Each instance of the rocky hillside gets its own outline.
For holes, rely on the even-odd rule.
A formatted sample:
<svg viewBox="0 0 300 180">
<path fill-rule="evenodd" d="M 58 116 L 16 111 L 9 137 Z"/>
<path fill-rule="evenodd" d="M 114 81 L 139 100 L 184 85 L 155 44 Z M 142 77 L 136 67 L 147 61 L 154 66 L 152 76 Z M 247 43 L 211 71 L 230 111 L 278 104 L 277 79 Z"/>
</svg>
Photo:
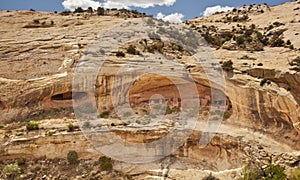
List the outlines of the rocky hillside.
<svg viewBox="0 0 300 180">
<path fill-rule="evenodd" d="M 299 105 L 300 101 L 300 39 L 300 2 L 295 1 L 272 7 L 265 4 L 247 6 L 201 18 L 186 21 L 184 26 L 194 30 L 195 35 L 186 34 L 186 41 L 194 43 L 195 38 L 206 40 L 209 46 L 204 46 L 212 54 L 202 57 L 199 65 L 193 53 L 179 44 L 165 41 L 162 35 L 178 26 L 153 20 L 140 13 L 122 10 L 71 13 L 72 12 L 55 13 L 28 11 L 0 11 L 1 35 L 0 60 L 0 108 L 1 116 L 0 143 L 1 177 L 10 177 L 5 168 L 9 164 L 18 163 L 14 174 L 24 179 L 33 178 L 49 179 L 53 178 L 104 179 L 118 178 L 123 179 L 157 179 L 163 177 L 174 179 L 201 179 L 211 173 L 221 179 L 230 179 L 239 178 L 244 172 L 243 167 L 254 162 L 266 168 L 271 163 L 282 166 L 288 169 L 299 167 L 300 157 L 300 109 Z M 173 144 L 181 144 L 171 155 L 153 162 L 142 164 L 134 164 L 108 159 L 104 160 L 98 157 L 106 157 L 97 150 L 102 148 L 90 143 L 93 133 L 107 128 L 127 145 L 133 142 L 142 145 L 165 137 L 176 124 L 173 119 L 178 119 L 184 103 L 180 94 L 170 80 L 159 75 L 150 73 L 135 81 L 128 93 L 122 94 L 122 89 L 126 89 L 134 78 L 135 69 L 139 68 L 160 71 L 169 71 L 177 78 L 187 78 L 184 69 L 189 73 L 188 77 L 196 82 L 196 88 L 199 95 L 189 100 L 199 102 L 196 127 L 182 143 L 176 136 L 166 139 L 164 144 L 144 148 L 159 157 Z M 101 57 L 102 50 L 106 50 L 107 60 L 96 78 L 95 92 L 86 91 L 72 91 L 72 82 L 76 68 L 80 66 L 80 59 L 97 66 L 96 58 Z M 98 118 L 84 117 L 84 121 L 77 121 L 72 102 L 75 93 L 79 99 L 96 99 L 96 104 L 87 104 L 83 101 L 83 111 L 91 114 L 95 106 Z M 152 110 L 160 111 L 161 106 L 151 107 L 151 98 L 156 94 L 164 95 L 166 106 L 163 110 L 166 115 L 164 120 L 153 123 Z M 128 35 L 146 32 L 146 26 L 134 22 L 145 22 L 151 27 L 159 27 L 155 34 L 126 43 L 115 31 Z M 218 132 L 204 148 L 200 146 L 201 139 L 209 139 L 211 134 L 205 127 L 211 116 L 223 119 Z M 226 89 L 217 82 L 209 82 L 209 73 L 213 74 L 222 71 L 218 66 L 222 67 L 226 78 Z M 115 92 L 120 97 L 116 105 L 122 105 L 129 99 L 132 110 L 117 112 L 112 96 Z M 211 91 L 226 98 L 220 102 L 212 102 Z M 133 62 L 121 77 L 115 74 L 129 62 Z M 104 136 L 94 136 L 104 146 L 110 144 Z M 67 155 L 75 151 L 79 160 L 72 161 Z M 114 44 L 122 42 L 118 49 L 114 49 Z M 224 106 L 224 112 L 218 110 L 219 106 Z M 192 94 L 191 87 L 185 97 Z M 204 69 L 212 70 L 205 75 Z M 87 137 L 81 130 L 90 133 Z M 181 80 L 180 84 L 185 85 L 187 82 Z M 107 36 L 99 37 L 102 32 Z M 86 60 L 90 54 L 93 58 Z M 212 62 L 211 55 L 216 56 Z M 106 41 L 99 41 L 102 37 Z"/>
</svg>

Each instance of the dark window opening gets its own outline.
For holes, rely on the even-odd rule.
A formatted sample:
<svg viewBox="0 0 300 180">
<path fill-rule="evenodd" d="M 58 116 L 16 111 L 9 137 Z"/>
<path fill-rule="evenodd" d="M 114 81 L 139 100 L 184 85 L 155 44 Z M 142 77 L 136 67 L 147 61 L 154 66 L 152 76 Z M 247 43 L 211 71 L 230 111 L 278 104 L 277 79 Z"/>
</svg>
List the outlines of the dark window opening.
<svg viewBox="0 0 300 180">
<path fill-rule="evenodd" d="M 51 97 L 51 100 L 71 100 L 72 98 L 72 92 L 66 92 L 68 93 L 58 94 Z"/>
</svg>

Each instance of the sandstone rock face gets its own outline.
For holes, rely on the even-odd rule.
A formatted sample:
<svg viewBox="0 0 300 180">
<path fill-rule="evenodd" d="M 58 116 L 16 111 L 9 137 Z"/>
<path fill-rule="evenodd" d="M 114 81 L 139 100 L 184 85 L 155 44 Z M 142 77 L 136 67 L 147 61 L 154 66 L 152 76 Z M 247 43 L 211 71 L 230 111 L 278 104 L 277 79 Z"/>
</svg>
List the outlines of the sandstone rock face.
<svg viewBox="0 0 300 180">
<path fill-rule="evenodd" d="M 10 12 L 2 11 L 0 13 L 1 22 L 3 22 L 3 30 L 1 38 L 1 42 L 2 46 L 0 51 L 1 61 L 1 87 L 2 91 L 1 95 L 0 106 L 2 116 L 0 121 L 3 123 L 8 122 L 14 119 L 21 119 L 53 106 L 48 100 L 54 95 L 66 93 L 71 91 L 71 83 L 70 68 L 75 61 L 78 61 L 85 46 L 93 39 L 95 35 L 122 20 L 108 16 L 99 18 L 95 16 L 88 17 L 82 16 L 63 16 L 58 14 L 27 11 Z M 52 25 L 45 27 L 23 27 L 29 23 L 40 22 L 37 24 L 49 24 L 53 21 Z"/>
<path fill-rule="evenodd" d="M 25 118 L 29 115 L 33 115 L 45 109 L 43 105 L 43 101 L 49 97 L 53 95 L 70 91 L 71 85 L 70 77 L 69 79 L 66 72 L 61 74 L 57 74 L 50 77 L 39 78 L 26 80 L 19 80 L 1 79 L 2 83 L 2 88 L 6 94 L 2 94 L 1 103 L 1 110 L 2 116 L 1 123 L 9 122 L 14 119 L 20 119 Z"/>
<path fill-rule="evenodd" d="M 187 72 L 195 82 L 198 96 L 195 96 L 201 108 L 197 125 L 193 132 L 173 154 L 176 159 L 172 166 L 187 170 L 206 169 L 217 171 L 238 168 L 244 165 L 250 157 L 266 164 L 271 162 L 288 166 L 296 166 L 299 161 L 300 104 L 300 73 L 292 70 L 288 62 L 292 58 L 299 55 L 299 51 L 286 48 L 267 48 L 258 52 L 238 51 L 231 48 L 231 44 L 225 44 L 223 49 L 210 49 L 210 55 L 203 56 L 198 63 L 192 56 L 175 48 L 173 52 L 166 48 L 161 51 L 172 57 L 173 61 L 167 62 L 163 60 L 158 52 L 143 52 L 141 43 L 136 45 L 143 56 L 125 53 L 125 58 L 116 57 L 116 51 L 127 51 L 124 47 L 110 50 L 105 63 L 95 79 L 95 91 L 72 91 L 73 80 L 75 68 L 81 57 L 97 52 L 97 46 L 86 46 L 92 43 L 97 34 L 110 28 L 124 20 L 108 16 L 102 17 L 62 16 L 51 13 L 27 12 L 29 11 L 11 12 L 0 11 L 0 18 L 4 28 L 0 41 L 3 45 L 0 49 L 1 62 L 0 81 L 0 104 L 0 124 L 23 119 L 32 115 L 55 108 L 71 107 L 74 94 L 89 103 L 90 98 L 96 101 L 91 105 L 96 107 L 99 114 L 109 110 L 109 118 L 103 121 L 116 135 L 126 142 L 144 143 L 154 141 L 168 134 L 162 123 L 149 129 L 139 131 L 126 126 L 134 123 L 145 125 L 149 124 L 151 119 L 136 118 L 133 114 L 146 115 L 152 110 L 149 103 L 157 100 L 154 95 L 159 94 L 163 95 L 166 105 L 172 108 L 180 108 L 183 104 L 181 95 L 170 79 L 164 77 L 154 73 L 148 73 L 136 79 L 136 74 L 132 69 L 139 67 L 146 69 L 169 71 L 171 75 L 182 77 Z M 97 158 L 101 155 L 80 131 L 67 132 L 67 123 L 76 121 L 71 119 L 67 121 L 51 119 L 41 121 L 43 128 L 36 132 L 26 132 L 24 125 L 19 129 L 8 126 L 1 130 L 1 152 L 0 158 L 16 158 L 22 155 L 33 158 L 44 156 L 48 158 L 64 158 L 69 150 L 76 150 L 82 159 Z M 212 102 L 211 91 L 215 91 L 217 95 L 226 97 L 220 106 L 224 106 L 228 117 L 224 118 L 216 135 L 207 146 L 201 147 L 199 142 L 203 139 L 212 137 L 205 128 L 208 120 L 213 111 L 212 104 L 216 105 L 220 102 Z M 226 88 L 214 81 L 209 81 L 210 75 L 221 70 L 218 66 L 218 61 L 233 60 L 234 71 L 226 74 Z M 44 27 L 31 25 L 35 19 L 48 22 L 54 21 L 54 24 Z M 116 112 L 116 106 L 124 104 L 128 99 L 130 103 L 130 109 L 120 112 Z M 126 113 L 131 115 L 124 122 L 117 119 L 120 114 L 125 116 Z M 109 49 L 116 42 L 112 40 L 102 42 Z M 165 145 L 161 147 L 153 147 L 151 151 L 163 152 Z M 262 24 L 260 15 L 254 14 L 252 18 Z M 197 24 L 211 22 L 205 18 L 197 22 L 190 22 Z M 169 173 L 173 177 L 183 172 L 174 170 Z M 284 32 L 285 37 L 292 37 L 289 29 Z M 126 66 L 130 70 L 120 73 L 119 69 Z M 211 61 L 211 53 L 215 55 L 216 63 Z M 299 27 L 292 24 L 292 29 L 299 30 Z M 189 90 L 185 95 L 189 97 L 193 90 Z M 276 17 L 276 7 L 273 12 L 272 16 Z M 283 7 L 288 8 L 293 3 L 289 3 Z M 298 41 L 294 40 L 295 47 L 299 45 Z M 106 143 L 106 139 L 99 139 L 100 142 Z M 181 82 L 177 84 L 185 86 L 186 82 Z M 262 79 L 266 79 L 266 84 L 262 83 Z M 84 78 L 90 79 L 87 73 Z M 52 127 L 48 124 L 59 124 Z M 98 130 L 96 125 L 92 130 Z M 48 133 L 53 130 L 58 131 L 53 133 Z M 260 62 L 264 66 L 257 66 Z M 16 33 L 20 38 L 16 39 Z M 244 22 L 248 24 L 253 22 Z"/>
</svg>

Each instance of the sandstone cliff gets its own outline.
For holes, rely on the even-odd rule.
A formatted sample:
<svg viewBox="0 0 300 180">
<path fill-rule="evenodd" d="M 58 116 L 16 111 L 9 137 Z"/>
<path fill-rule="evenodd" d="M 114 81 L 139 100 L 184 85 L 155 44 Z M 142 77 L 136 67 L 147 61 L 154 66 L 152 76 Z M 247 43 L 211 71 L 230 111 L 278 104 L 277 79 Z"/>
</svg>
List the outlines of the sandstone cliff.
<svg viewBox="0 0 300 180">
<path fill-rule="evenodd" d="M 0 97 L 0 123 L 5 125 L 1 132 L 0 159 L 13 159 L 22 156 L 35 159 L 44 156 L 50 159 L 64 158 L 69 150 L 76 150 L 81 159 L 94 159 L 102 156 L 80 131 L 68 132 L 68 123 L 77 123 L 73 113 L 69 112 L 71 119 L 60 117 L 56 118 L 39 116 L 52 110 L 72 107 L 72 96 L 96 98 L 96 104 L 91 105 L 97 108 L 102 124 L 91 124 L 93 131 L 103 126 L 107 127 L 126 142 L 144 143 L 159 139 L 168 133 L 167 129 L 174 126 L 168 121 L 159 123 L 152 128 L 131 129 L 128 124 L 149 125 L 150 99 L 155 94 L 162 94 L 166 99 L 166 103 L 171 110 L 169 118 L 175 117 L 182 102 L 180 95 L 169 79 L 153 74 L 148 74 L 134 82 L 128 96 L 118 93 L 118 105 L 129 99 L 134 111 L 116 112 L 111 94 L 117 93 L 128 86 L 134 77 L 129 71 L 119 76 L 114 75 L 123 66 L 133 60 L 132 68 L 141 67 L 162 70 L 185 74 L 180 68 L 186 69 L 195 81 L 200 109 L 197 125 L 193 132 L 172 155 L 163 160 L 141 166 L 119 162 L 115 162 L 115 168 L 140 178 L 161 176 L 163 168 L 169 168 L 169 176 L 183 178 L 196 171 L 195 179 L 203 177 L 210 170 L 220 172 L 215 175 L 227 179 L 235 178 L 227 175 L 237 173 L 247 160 L 254 159 L 265 164 L 275 163 L 291 167 L 299 166 L 300 98 L 300 81 L 299 66 L 290 64 L 299 55 L 300 41 L 299 42 L 298 2 L 290 2 L 277 7 L 261 6 L 243 7 L 233 12 L 220 13 L 207 17 L 191 20 L 185 23 L 200 34 L 208 32 L 212 38 L 220 39 L 224 33 L 231 34 L 220 44 L 212 40 L 210 52 L 215 57 L 213 63 L 209 57 L 202 57 L 203 62 L 199 65 L 187 50 L 163 41 L 148 39 L 146 43 L 141 39 L 127 43 L 118 49 L 109 50 L 110 55 L 96 79 L 95 93 L 79 91 L 72 92 L 72 82 L 75 69 L 80 58 L 99 51 L 91 49 L 90 44 L 97 44 L 95 37 L 118 24 L 132 21 L 121 17 L 80 15 L 71 14 L 66 16 L 58 14 L 27 11 L 0 11 L 0 18 L 2 23 L 0 57 L 1 55 L 0 86 L 1 90 Z M 214 111 L 211 105 L 219 102 L 211 102 L 210 93 L 215 90 L 219 96 L 225 96 L 224 102 L 226 114 L 216 135 L 206 147 L 200 147 L 201 139 L 210 137 L 209 132 L 205 132 L 206 123 Z M 229 60 L 233 61 L 233 69 L 225 73 L 226 79 L 226 88 L 208 80 L 209 73 L 205 74 L 204 69 L 212 69 Z M 259 32 L 269 34 L 274 37 L 275 32 L 281 32 L 278 37 L 285 42 L 278 47 L 274 47 L 269 41 L 264 44 L 253 35 Z M 40 131 L 26 132 L 26 120 L 37 118 L 40 123 Z M 252 41 L 239 44 L 234 36 L 242 36 L 252 25 L 256 25 L 252 29 Z M 125 50 L 132 44 L 144 57 L 137 53 L 129 53 Z M 159 59 L 161 54 L 166 55 L 174 60 L 174 64 Z M 232 20 L 234 16 L 243 17 L 244 14 L 249 17 L 236 21 Z M 268 29 L 269 24 L 275 26 L 274 22 L 282 23 L 273 29 Z M 103 42 L 109 48 L 114 40 Z M 159 152 L 164 147 L 154 147 L 153 151 Z M 120 113 L 127 121 L 119 121 Z M 124 52 L 124 57 L 117 56 L 120 51 Z M 152 61 L 144 62 L 147 55 Z M 136 119 L 135 114 L 146 117 Z M 289 46 L 286 40 L 290 40 L 293 47 Z M 85 125 L 78 121 L 79 126 Z M 209 29 L 215 29 L 213 34 Z M 86 111 L 93 111 L 87 107 Z M 239 30 L 239 33 L 231 33 Z"/>
</svg>

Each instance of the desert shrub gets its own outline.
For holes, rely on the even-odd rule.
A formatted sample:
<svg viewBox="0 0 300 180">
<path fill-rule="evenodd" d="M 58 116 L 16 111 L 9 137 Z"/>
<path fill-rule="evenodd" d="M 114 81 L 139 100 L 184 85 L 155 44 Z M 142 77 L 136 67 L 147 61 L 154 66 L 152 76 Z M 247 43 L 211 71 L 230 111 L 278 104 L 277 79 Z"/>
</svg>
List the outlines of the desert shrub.
<svg viewBox="0 0 300 180">
<path fill-rule="evenodd" d="M 131 45 L 127 48 L 127 53 L 135 55 L 138 55 L 139 53 L 139 51 L 137 51 L 135 46 Z"/>
<path fill-rule="evenodd" d="M 26 127 L 27 131 L 29 131 L 38 130 L 39 128 L 39 124 L 38 123 L 34 121 L 31 121 L 27 123 Z"/>
<path fill-rule="evenodd" d="M 245 40 L 244 36 L 238 36 L 235 38 L 235 42 L 236 41 L 238 45 L 244 44 Z"/>
<path fill-rule="evenodd" d="M 203 178 L 203 180 L 219 180 L 219 178 L 214 177 L 211 172 L 209 175 Z"/>
<path fill-rule="evenodd" d="M 172 114 L 172 110 L 168 105 L 166 108 L 166 114 Z"/>
<path fill-rule="evenodd" d="M 270 164 L 264 171 L 264 178 L 262 179 L 269 180 L 284 180 L 286 179 L 286 175 L 284 171 L 285 169 L 282 167 L 278 165 L 276 165 Z"/>
<path fill-rule="evenodd" d="M 226 111 L 225 113 L 224 111 L 223 117 L 224 119 L 228 119 L 230 117 L 230 113 Z"/>
<path fill-rule="evenodd" d="M 296 168 L 294 169 L 290 169 L 288 173 L 288 179 L 291 180 L 299 180 L 300 178 L 300 168 Z"/>
<path fill-rule="evenodd" d="M 21 170 L 17 164 L 10 164 L 6 165 L 3 169 L 3 173 L 6 177 L 10 179 L 14 179 L 17 175 L 21 173 Z"/>
<path fill-rule="evenodd" d="M 286 44 L 289 45 L 291 45 L 291 41 L 289 40 L 287 40 Z"/>
<path fill-rule="evenodd" d="M 100 166 L 101 171 L 112 171 L 113 168 L 112 161 L 110 158 L 103 156 L 104 157 L 100 157 L 98 161 Z"/>
<path fill-rule="evenodd" d="M 296 57 L 295 60 L 294 58 L 290 64 L 291 65 L 295 65 L 300 66 L 300 56 Z"/>
<path fill-rule="evenodd" d="M 226 71 L 232 71 L 233 69 L 233 62 L 231 60 L 223 62 L 222 67 L 223 70 Z"/>
<path fill-rule="evenodd" d="M 117 57 L 125 57 L 125 53 L 121 51 L 118 51 L 116 54 Z"/>
<path fill-rule="evenodd" d="M 211 35 L 207 32 L 206 33 L 202 35 L 207 42 L 208 43 L 212 43 L 213 41 L 213 39 Z"/>
<path fill-rule="evenodd" d="M 110 114 L 110 111 L 106 111 L 102 112 L 99 116 L 101 118 L 108 118 Z"/>
<path fill-rule="evenodd" d="M 97 15 L 101 16 L 102 14 L 103 16 L 105 11 L 103 7 L 98 7 L 97 10 Z"/>
<path fill-rule="evenodd" d="M 69 151 L 67 155 L 67 161 L 71 164 L 76 164 L 78 161 L 78 153 L 75 151 Z"/>
<path fill-rule="evenodd" d="M 237 22 L 239 20 L 239 16 L 234 16 L 232 19 L 233 22 Z"/>
<path fill-rule="evenodd" d="M 231 22 L 232 21 L 232 17 L 230 16 L 229 16 L 225 19 L 227 19 L 227 21 Z"/>
<path fill-rule="evenodd" d="M 261 32 L 257 32 L 256 34 L 257 38 L 262 44 L 267 45 L 268 41 Z"/>
<path fill-rule="evenodd" d="M 260 86 L 264 86 L 265 83 L 267 83 L 267 79 L 262 79 L 260 83 Z"/>
<path fill-rule="evenodd" d="M 4 128 L 5 126 L 4 125 L 0 123 L 0 129 Z"/>
<path fill-rule="evenodd" d="M 284 24 L 277 21 L 272 23 L 274 24 L 273 25 L 277 27 L 282 26 L 280 25 L 284 25 Z"/>
<path fill-rule="evenodd" d="M 249 19 L 249 17 L 246 13 L 246 15 L 243 15 L 241 19 L 240 17 L 240 21 L 245 21 Z"/>
<path fill-rule="evenodd" d="M 268 31 L 274 28 L 274 26 L 273 25 L 269 25 L 267 28 Z"/>
<path fill-rule="evenodd" d="M 166 114 L 170 114 L 179 112 L 180 111 L 178 107 L 174 106 L 175 107 L 171 108 L 168 106 L 166 108 Z"/>
<path fill-rule="evenodd" d="M 242 176 L 241 180 L 253 180 L 262 179 L 263 174 L 262 169 L 257 166 L 253 165 L 250 165 L 246 166 L 243 170 L 243 178 Z"/>
<path fill-rule="evenodd" d="M 41 22 L 37 19 L 35 19 L 34 18 L 33 23 L 38 24 Z"/>
<path fill-rule="evenodd" d="M 87 11 L 92 14 L 93 12 L 93 8 L 92 7 L 88 7 Z"/>
<path fill-rule="evenodd" d="M 282 47 L 284 44 L 284 42 L 281 37 L 280 37 L 276 35 L 274 35 L 271 40 L 270 42 L 270 46 L 273 47 Z"/>
<path fill-rule="evenodd" d="M 60 13 L 61 15 L 66 16 L 71 14 L 71 11 L 64 11 Z"/>
<path fill-rule="evenodd" d="M 21 166 L 26 164 L 26 158 L 24 157 L 20 157 L 17 161 L 18 166 Z"/>
<path fill-rule="evenodd" d="M 75 126 L 71 123 L 69 123 L 68 126 L 68 131 L 72 132 L 73 131 L 75 130 Z"/>
<path fill-rule="evenodd" d="M 84 11 L 81 7 L 77 7 L 76 9 L 75 7 L 74 13 L 83 13 Z"/>
<path fill-rule="evenodd" d="M 131 10 L 131 13 L 136 14 L 141 14 L 139 11 L 135 10 Z"/>
<path fill-rule="evenodd" d="M 293 45 L 289 45 L 288 48 L 292 50 L 294 49 L 294 46 Z"/>
</svg>

